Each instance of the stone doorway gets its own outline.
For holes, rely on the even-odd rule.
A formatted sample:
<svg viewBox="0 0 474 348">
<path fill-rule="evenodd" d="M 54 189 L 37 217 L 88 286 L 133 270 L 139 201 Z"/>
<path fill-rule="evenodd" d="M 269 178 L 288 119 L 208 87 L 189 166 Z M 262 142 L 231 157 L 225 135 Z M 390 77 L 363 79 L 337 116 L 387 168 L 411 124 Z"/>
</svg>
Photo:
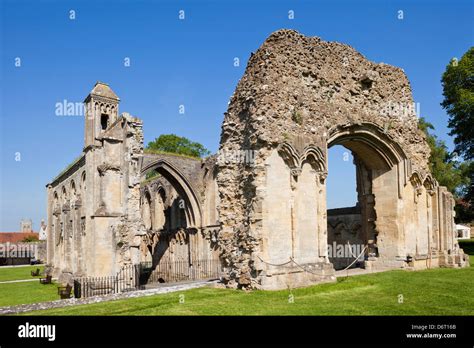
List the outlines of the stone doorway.
<svg viewBox="0 0 474 348">
<path fill-rule="evenodd" d="M 377 256 L 377 251 L 374 246 L 376 216 L 374 207 L 375 201 L 372 189 L 372 181 L 371 172 L 355 153 L 341 145 L 333 145 L 328 151 L 327 201 L 328 260 L 334 265 L 335 270 L 340 270 L 348 268 L 364 268 L 364 262 L 371 252 L 371 256 Z M 371 251 L 367 250 L 369 243 L 372 247 Z M 343 194 L 344 198 L 339 197 Z"/>
<path fill-rule="evenodd" d="M 387 259 L 395 260 L 399 253 L 397 246 L 401 232 L 397 223 L 400 199 L 404 185 L 402 173 L 406 170 L 404 155 L 397 145 L 391 141 L 381 129 L 370 124 L 362 124 L 334 128 L 328 139 L 328 148 L 337 145 L 342 145 L 352 155 L 355 171 L 357 202 L 354 206 L 328 210 L 328 246 L 330 251 L 335 246 L 344 245 L 344 251 L 339 247 L 339 257 L 328 257 L 337 270 L 348 267 L 354 260 L 354 251 L 359 251 L 358 255 L 365 249 L 360 258 L 350 267 L 365 267 L 367 261 L 375 262 Z M 346 247 L 348 243 L 357 246 L 350 249 Z M 329 167 L 328 175 L 332 174 Z"/>
</svg>

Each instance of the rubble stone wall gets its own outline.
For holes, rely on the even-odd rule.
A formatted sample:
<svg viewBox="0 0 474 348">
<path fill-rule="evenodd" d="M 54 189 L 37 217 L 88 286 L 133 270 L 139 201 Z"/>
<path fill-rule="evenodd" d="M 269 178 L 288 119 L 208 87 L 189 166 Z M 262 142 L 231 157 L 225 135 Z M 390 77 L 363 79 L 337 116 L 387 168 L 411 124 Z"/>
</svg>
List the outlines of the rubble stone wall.
<svg viewBox="0 0 474 348">
<path fill-rule="evenodd" d="M 377 264 L 386 267 L 404 267 L 409 238 L 416 235 L 418 253 L 426 252 L 428 239 L 434 239 L 429 227 L 426 200 L 415 201 L 413 197 L 427 183 L 433 183 L 428 167 L 429 149 L 424 134 L 419 130 L 409 82 L 402 69 L 382 63 L 371 62 L 351 47 L 340 43 L 326 42 L 316 37 L 306 37 L 292 30 L 279 30 L 271 35 L 251 57 L 245 72 L 232 97 L 222 125 L 220 151 L 227 153 L 250 150 L 256 153 L 254 163 L 230 162 L 220 164 L 217 177 L 220 199 L 219 210 L 221 226 L 220 242 L 227 271 L 225 280 L 229 286 L 245 288 L 279 288 L 287 286 L 301 286 L 307 282 L 291 277 L 292 270 L 285 269 L 284 261 L 294 264 L 327 264 L 327 220 L 325 202 L 325 180 L 327 173 L 327 147 L 337 144 L 344 145 L 356 154 L 370 170 L 376 215 L 376 237 L 366 241 L 375 250 L 376 258 L 368 260 L 371 267 Z M 441 211 L 451 226 L 451 205 Z M 403 218 L 416 208 L 418 212 L 417 219 L 407 221 Z M 332 280 L 330 272 L 320 272 L 322 280 Z M 455 245 L 450 242 L 444 246 L 443 252 L 454 249 Z M 418 232 L 408 230 L 411 223 L 416 224 Z M 282 268 L 280 273 L 273 271 L 279 262 Z M 419 183 L 412 180 L 414 173 L 420 178 Z"/>
</svg>

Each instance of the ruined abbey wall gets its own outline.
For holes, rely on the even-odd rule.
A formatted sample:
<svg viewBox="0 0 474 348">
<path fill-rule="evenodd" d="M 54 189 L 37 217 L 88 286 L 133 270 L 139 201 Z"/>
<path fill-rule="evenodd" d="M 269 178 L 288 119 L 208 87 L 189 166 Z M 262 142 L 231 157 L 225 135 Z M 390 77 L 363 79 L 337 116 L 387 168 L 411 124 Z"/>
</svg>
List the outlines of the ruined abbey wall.
<svg viewBox="0 0 474 348">
<path fill-rule="evenodd" d="M 272 34 L 252 56 L 232 98 L 222 126 L 220 150 L 227 152 L 251 149 L 256 153 L 254 166 L 243 162 L 220 164 L 217 178 L 220 196 L 221 245 L 228 272 L 225 279 L 230 286 L 273 289 L 305 285 L 310 282 L 334 280 L 327 254 L 327 227 L 325 179 L 327 175 L 327 148 L 337 144 L 345 146 L 364 162 L 371 190 L 362 194 L 364 216 L 368 217 L 373 209 L 376 217 L 375 226 L 364 238 L 369 252 L 366 267 L 405 267 L 410 262 L 424 265 L 428 254 L 432 263 L 455 263 L 449 256 L 457 246 L 451 238 L 452 220 L 452 198 L 432 180 L 428 167 L 429 150 L 424 134 L 418 129 L 409 82 L 403 70 L 386 64 L 370 62 L 348 45 L 323 41 L 315 37 L 306 37 L 292 30 L 281 30 Z M 433 254 L 442 255 L 434 261 Z M 444 208 L 436 210 L 434 203 Z M 447 225 L 439 221 L 450 221 Z"/>
<path fill-rule="evenodd" d="M 335 280 L 335 270 L 354 265 L 350 257 L 340 258 L 331 253 L 331 243 L 359 245 L 362 249 L 357 266 L 372 269 L 458 267 L 468 265 L 468 260 L 454 239 L 453 196 L 433 179 L 428 167 L 429 149 L 423 132 L 419 131 L 409 81 L 402 70 L 383 63 L 371 62 L 349 46 L 302 35 L 292 30 L 281 30 L 272 34 L 251 57 L 245 72 L 234 93 L 224 118 L 218 154 L 201 160 L 169 154 L 144 152 L 142 123 L 140 119 L 118 112 L 119 99 L 107 84 L 97 83 L 86 99 L 85 142 L 81 157 L 48 185 L 48 261 L 62 282 L 70 282 L 73 277 L 116 275 L 123 266 L 141 263 L 149 264 L 151 281 L 172 281 L 217 276 L 208 269 L 218 269 L 223 285 L 247 289 L 285 289 Z M 354 207 L 328 212 L 326 205 L 326 177 L 331 174 L 328 165 L 328 147 L 342 145 L 352 152 L 356 169 L 358 204 Z"/>
<path fill-rule="evenodd" d="M 139 210 L 133 208 L 139 206 L 140 192 L 140 172 L 139 163 L 143 149 L 142 121 L 127 114 L 118 115 L 118 98 L 106 84 L 98 83 L 86 99 L 85 136 L 85 143 L 81 158 L 47 185 L 48 191 L 48 263 L 53 265 L 55 275 L 60 276 L 60 281 L 71 282 L 72 277 L 84 275 L 111 275 L 116 273 L 123 264 L 138 262 L 139 257 L 138 250 L 144 230 Z"/>
<path fill-rule="evenodd" d="M 111 276 L 119 274 L 124 266 L 150 262 L 154 267 L 163 262 L 194 265 L 195 271 L 202 260 L 220 261 L 216 242 L 219 226 L 217 210 L 217 192 L 215 155 L 204 161 L 198 159 L 163 153 L 144 153 L 142 121 L 125 113 L 118 115 L 119 99 L 107 84 L 98 82 L 86 99 L 85 145 L 81 156 L 48 185 L 48 262 L 53 268 L 53 274 L 60 277 L 60 282 L 71 283 L 74 277 L 89 276 Z"/>
</svg>

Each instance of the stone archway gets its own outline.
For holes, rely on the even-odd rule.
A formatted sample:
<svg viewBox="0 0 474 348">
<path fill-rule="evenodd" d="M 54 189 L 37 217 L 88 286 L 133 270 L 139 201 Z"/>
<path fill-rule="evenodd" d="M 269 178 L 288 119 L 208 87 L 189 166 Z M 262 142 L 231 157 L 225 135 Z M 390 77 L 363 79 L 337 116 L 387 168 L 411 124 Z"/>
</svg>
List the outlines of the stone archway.
<svg viewBox="0 0 474 348">
<path fill-rule="evenodd" d="M 142 169 L 142 177 L 146 178 L 146 173 L 154 171 L 160 175 L 142 182 L 141 192 L 142 200 L 145 204 L 142 209 L 146 214 L 142 215 L 146 226 L 149 214 L 151 218 L 151 227 L 143 238 L 143 243 L 146 247 L 145 252 L 150 251 L 150 255 L 141 253 L 143 258 L 148 255 L 151 259 L 150 272 L 146 278 L 147 283 L 183 281 L 216 277 L 216 271 L 220 263 L 219 258 L 202 226 L 201 206 L 194 188 L 188 179 L 173 164 L 162 158 L 156 158 L 148 162 Z"/>
<path fill-rule="evenodd" d="M 430 151 L 424 135 L 419 129 L 409 82 L 402 69 L 382 63 L 371 62 L 349 46 L 333 42 L 326 42 L 316 37 L 306 37 L 293 30 L 279 30 L 271 35 L 250 58 L 245 72 L 232 97 L 222 125 L 220 151 L 225 154 L 251 150 L 256 156 L 252 164 L 236 161 L 219 163 L 217 181 L 220 199 L 219 212 L 221 227 L 219 242 L 226 268 L 225 281 L 228 287 L 278 289 L 334 280 L 334 270 L 327 256 L 327 226 L 325 180 L 327 173 L 327 147 L 339 143 L 356 153 L 361 163 L 361 175 L 369 175 L 377 216 L 373 236 L 367 235 L 363 240 L 372 245 L 374 259 L 367 259 L 364 266 L 389 268 L 463 265 L 464 256 L 451 236 L 453 223 L 452 196 L 435 182 L 428 181 L 430 200 L 423 180 L 430 175 L 428 160 Z M 430 242 L 437 239 L 441 244 L 435 251 Z M 304 156 L 307 149 L 313 149 L 311 158 Z M 413 173 L 419 173 L 420 180 L 413 180 Z M 431 208 L 435 202 L 438 209 Z"/>
<path fill-rule="evenodd" d="M 146 164 L 141 170 L 141 174 L 143 177 L 147 173 L 153 170 L 162 175 L 165 179 L 169 181 L 183 199 L 185 204 L 184 210 L 185 211 L 188 228 L 201 228 L 202 215 L 201 208 L 196 192 L 189 182 L 185 175 L 184 175 L 170 163 L 163 159 L 159 158 Z"/>
<path fill-rule="evenodd" d="M 329 227 L 337 221 L 344 221 L 346 225 L 352 219 L 356 222 L 360 221 L 360 229 L 355 236 L 340 238 L 331 235 L 333 231 L 328 227 L 328 235 L 329 243 L 338 239 L 337 244 L 355 243 L 360 246 L 366 246 L 365 259 L 371 262 L 383 260 L 396 260 L 398 256 L 403 254 L 403 243 L 398 242 L 402 240 L 403 228 L 402 224 L 397 223 L 402 217 L 401 201 L 404 186 L 406 185 L 407 157 L 402 148 L 385 133 L 383 129 L 372 123 L 359 123 L 361 124 L 336 126 L 330 129 L 327 144 L 328 148 L 337 145 L 341 145 L 352 152 L 355 160 L 358 200 L 357 209 L 340 209 L 329 220 Z"/>
</svg>

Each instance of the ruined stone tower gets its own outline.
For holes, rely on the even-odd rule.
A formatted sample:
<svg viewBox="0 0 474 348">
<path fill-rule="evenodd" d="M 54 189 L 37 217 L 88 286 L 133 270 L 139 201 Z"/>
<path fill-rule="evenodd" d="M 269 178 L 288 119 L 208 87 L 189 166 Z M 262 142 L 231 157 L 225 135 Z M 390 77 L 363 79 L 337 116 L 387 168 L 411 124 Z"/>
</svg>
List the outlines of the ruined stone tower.
<svg viewBox="0 0 474 348">
<path fill-rule="evenodd" d="M 97 82 L 91 92 L 85 99 L 85 146 L 80 156 L 65 171 L 61 173 L 48 185 L 48 262 L 54 265 L 54 272 L 64 282 L 70 282 L 71 277 L 85 275 L 115 275 L 125 263 L 137 263 L 139 259 L 138 248 L 141 242 L 134 237 L 144 233 L 139 212 L 139 190 L 140 170 L 138 164 L 143 152 L 142 121 L 125 113 L 118 116 L 118 97 L 107 84 Z"/>
<path fill-rule="evenodd" d="M 32 220 L 30 219 L 22 219 L 20 223 L 20 231 L 23 232 L 33 232 L 32 224 Z"/>
<path fill-rule="evenodd" d="M 118 97 L 107 84 L 101 82 L 97 82 L 92 90 L 84 101 L 85 107 L 85 142 L 84 147 L 86 148 L 92 145 L 100 145 L 100 141 L 97 139 L 106 131 L 109 126 L 115 122 L 117 118 L 120 99 Z"/>
</svg>

